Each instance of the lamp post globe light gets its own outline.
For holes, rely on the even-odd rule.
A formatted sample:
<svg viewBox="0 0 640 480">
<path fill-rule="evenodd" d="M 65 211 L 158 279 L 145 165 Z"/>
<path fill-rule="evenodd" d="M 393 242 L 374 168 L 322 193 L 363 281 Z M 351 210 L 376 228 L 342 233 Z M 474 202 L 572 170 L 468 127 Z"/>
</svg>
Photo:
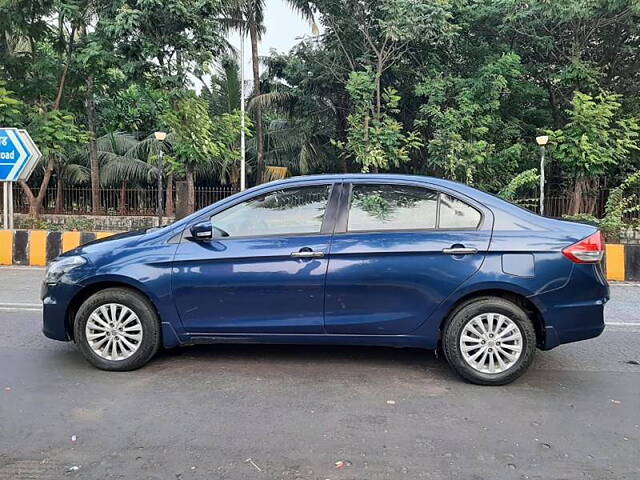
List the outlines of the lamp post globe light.
<svg viewBox="0 0 640 480">
<path fill-rule="evenodd" d="M 545 135 L 536 137 L 536 142 L 540 147 L 541 151 L 540 174 L 540 202 L 539 207 L 540 211 L 540 215 L 544 215 L 544 196 L 545 174 L 544 166 L 545 162 L 545 147 L 548 142 L 549 137 Z"/>
<path fill-rule="evenodd" d="M 158 227 L 162 227 L 163 207 L 163 194 L 162 190 L 163 186 L 163 173 L 164 169 L 163 160 L 163 150 L 162 145 L 159 145 L 158 156 L 158 164 L 157 187 L 158 192 L 157 195 L 157 205 Z M 157 131 L 153 133 L 155 138 L 158 142 L 164 142 L 167 136 L 167 133 L 162 131 Z"/>
</svg>

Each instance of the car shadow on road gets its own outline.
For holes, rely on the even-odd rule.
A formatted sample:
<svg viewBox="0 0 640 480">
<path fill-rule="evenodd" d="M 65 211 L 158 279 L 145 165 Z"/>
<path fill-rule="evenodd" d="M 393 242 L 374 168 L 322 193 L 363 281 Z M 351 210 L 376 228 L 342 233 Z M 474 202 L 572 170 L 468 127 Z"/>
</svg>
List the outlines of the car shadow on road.
<svg viewBox="0 0 640 480">
<path fill-rule="evenodd" d="M 217 344 L 213 345 L 199 345 L 161 351 L 153 363 L 161 363 L 165 367 L 182 362 L 199 363 L 223 363 L 227 366 L 238 365 L 266 365 L 293 368 L 312 365 L 328 369 L 338 367 L 355 369 L 364 367 L 398 369 L 447 369 L 447 365 L 442 355 L 436 355 L 435 351 L 411 348 L 365 347 L 361 346 L 292 345 L 226 344 Z"/>
</svg>

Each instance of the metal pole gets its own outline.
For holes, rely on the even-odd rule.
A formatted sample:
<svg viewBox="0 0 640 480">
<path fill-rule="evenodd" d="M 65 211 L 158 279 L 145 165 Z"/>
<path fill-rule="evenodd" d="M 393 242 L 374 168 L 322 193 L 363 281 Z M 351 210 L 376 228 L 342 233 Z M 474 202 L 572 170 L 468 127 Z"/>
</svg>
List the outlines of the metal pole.
<svg viewBox="0 0 640 480">
<path fill-rule="evenodd" d="M 13 183 L 8 183 L 9 207 L 9 229 L 13 230 L 14 226 L 14 212 L 13 191 Z"/>
<path fill-rule="evenodd" d="M 9 224 L 8 219 L 9 215 L 8 200 L 8 186 L 11 184 L 8 182 L 3 182 L 3 228 L 5 229 L 9 229 Z"/>
<path fill-rule="evenodd" d="M 545 175 L 545 147 L 543 144 L 541 147 L 540 177 L 540 215 L 544 215 L 544 197 Z"/>
<path fill-rule="evenodd" d="M 243 191 L 246 189 L 246 164 L 245 141 L 245 103 L 244 80 L 244 51 L 245 37 L 244 32 L 241 32 L 240 37 L 241 44 L 240 49 L 240 78 L 241 76 L 240 86 L 241 106 L 240 104 L 241 114 L 240 150 L 241 159 L 240 170 L 240 190 Z"/>
<path fill-rule="evenodd" d="M 163 151 L 161 148 L 159 152 L 158 165 L 158 176 L 157 180 L 158 196 L 157 194 L 158 202 L 157 212 L 158 218 L 158 227 L 162 227 L 163 209 L 163 194 L 162 190 L 163 186 Z"/>
</svg>

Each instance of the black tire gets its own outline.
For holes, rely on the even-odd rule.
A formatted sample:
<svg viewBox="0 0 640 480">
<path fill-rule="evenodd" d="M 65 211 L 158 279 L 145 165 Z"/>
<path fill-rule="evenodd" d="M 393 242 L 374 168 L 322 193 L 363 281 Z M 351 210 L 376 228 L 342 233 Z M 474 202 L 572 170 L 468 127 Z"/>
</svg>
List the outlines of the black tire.
<svg viewBox="0 0 640 480">
<path fill-rule="evenodd" d="M 100 369 L 110 371 L 128 371 L 137 369 L 149 362 L 159 349 L 161 342 L 160 328 L 158 318 L 153 306 L 144 296 L 133 290 L 125 288 L 107 288 L 92 295 L 81 305 L 75 317 L 74 326 L 74 339 L 82 353 L 89 363 Z M 110 360 L 102 357 L 93 351 L 87 340 L 85 328 L 90 315 L 96 308 L 108 303 L 117 303 L 125 306 L 132 310 L 138 317 L 142 326 L 142 339 L 138 348 L 130 357 L 120 360 Z"/>
<path fill-rule="evenodd" d="M 503 385 L 511 382 L 522 375 L 532 363 L 536 348 L 536 336 L 533 324 L 526 312 L 520 307 L 512 302 L 500 297 L 478 297 L 462 305 L 453 311 L 447 320 L 442 334 L 442 345 L 445 356 L 449 364 L 458 374 L 471 383 L 490 386 Z M 506 370 L 500 373 L 485 373 L 475 369 L 464 359 L 460 346 L 460 338 L 465 325 L 475 317 L 484 313 L 498 313 L 506 316 L 518 326 L 522 337 L 522 351 L 520 357 Z"/>
</svg>

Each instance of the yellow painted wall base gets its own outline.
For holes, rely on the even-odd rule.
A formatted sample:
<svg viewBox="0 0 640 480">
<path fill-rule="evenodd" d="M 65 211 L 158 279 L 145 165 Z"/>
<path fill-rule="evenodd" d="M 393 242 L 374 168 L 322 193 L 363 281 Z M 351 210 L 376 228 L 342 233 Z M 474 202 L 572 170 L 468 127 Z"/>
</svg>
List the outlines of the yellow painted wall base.
<svg viewBox="0 0 640 480">
<path fill-rule="evenodd" d="M 607 279 L 614 281 L 625 281 L 625 246 L 621 244 L 606 244 L 606 265 Z"/>
</svg>

